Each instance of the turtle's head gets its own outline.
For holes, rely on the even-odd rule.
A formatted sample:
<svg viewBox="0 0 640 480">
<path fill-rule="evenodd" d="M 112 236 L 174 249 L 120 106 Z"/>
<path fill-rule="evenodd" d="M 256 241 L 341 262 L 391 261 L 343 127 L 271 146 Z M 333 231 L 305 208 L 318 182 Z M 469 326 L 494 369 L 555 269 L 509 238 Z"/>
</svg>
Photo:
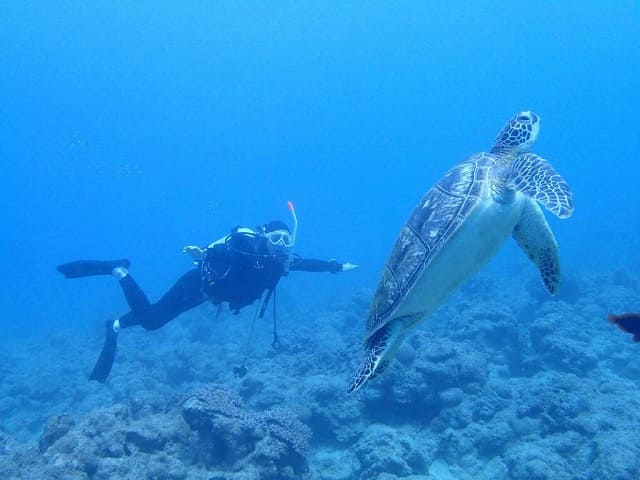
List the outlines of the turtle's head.
<svg viewBox="0 0 640 480">
<path fill-rule="evenodd" d="M 528 150 L 536 140 L 539 132 L 540 117 L 532 111 L 522 111 L 513 116 L 506 124 L 496 138 L 492 146 L 491 152 L 502 151 L 511 151 L 520 152 Z"/>
</svg>

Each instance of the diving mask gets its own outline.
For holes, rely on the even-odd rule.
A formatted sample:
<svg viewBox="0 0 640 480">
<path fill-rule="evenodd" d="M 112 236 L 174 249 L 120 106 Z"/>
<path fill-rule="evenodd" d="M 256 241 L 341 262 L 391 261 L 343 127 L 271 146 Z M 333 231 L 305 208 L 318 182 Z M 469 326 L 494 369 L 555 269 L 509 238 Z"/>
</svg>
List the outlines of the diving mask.
<svg viewBox="0 0 640 480">
<path fill-rule="evenodd" d="M 288 231 L 284 230 L 273 230 L 275 231 L 268 232 L 264 234 L 268 241 L 274 246 L 290 248 L 295 244 L 295 238 Z"/>
<path fill-rule="evenodd" d="M 293 231 L 292 233 L 284 229 L 278 229 L 265 233 L 264 235 L 271 245 L 278 247 L 290 248 L 295 245 L 298 226 L 298 222 L 293 203 L 288 200 L 288 207 L 291 213 L 293 220 Z"/>
</svg>

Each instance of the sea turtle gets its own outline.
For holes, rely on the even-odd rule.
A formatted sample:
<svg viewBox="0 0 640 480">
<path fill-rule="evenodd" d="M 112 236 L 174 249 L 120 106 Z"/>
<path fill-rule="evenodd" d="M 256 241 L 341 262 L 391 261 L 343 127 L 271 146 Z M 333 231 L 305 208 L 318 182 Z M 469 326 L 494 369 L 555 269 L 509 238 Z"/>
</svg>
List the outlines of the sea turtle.
<svg viewBox="0 0 640 480">
<path fill-rule="evenodd" d="M 522 111 L 512 117 L 497 136 L 489 152 L 475 154 L 454 167 L 434 186 L 429 190 L 414 210 L 396 240 L 378 284 L 370 309 L 363 342 L 365 351 L 361 365 L 349 385 L 348 392 L 356 391 L 369 379 L 381 373 L 392 361 L 397 350 L 410 330 L 432 313 L 466 280 L 488 262 L 510 234 L 537 267 L 548 292 L 555 294 L 559 284 L 559 260 L 557 243 L 538 203 L 560 218 L 568 218 L 573 212 L 572 194 L 568 185 L 546 160 L 528 150 L 537 139 L 541 117 L 530 111 Z"/>
</svg>

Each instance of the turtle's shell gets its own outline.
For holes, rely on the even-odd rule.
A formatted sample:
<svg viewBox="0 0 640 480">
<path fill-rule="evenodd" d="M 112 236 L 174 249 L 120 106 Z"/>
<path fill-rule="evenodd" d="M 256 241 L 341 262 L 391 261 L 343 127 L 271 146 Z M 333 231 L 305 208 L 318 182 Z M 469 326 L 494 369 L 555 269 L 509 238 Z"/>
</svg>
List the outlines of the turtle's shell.
<svg viewBox="0 0 640 480">
<path fill-rule="evenodd" d="M 388 323 L 423 273 L 457 230 L 465 221 L 479 200 L 483 185 L 490 177 L 491 169 L 496 163 L 495 157 L 485 153 L 479 153 L 458 164 L 446 173 L 442 179 L 428 191 L 413 211 L 396 240 L 378 283 L 368 318 L 365 342 L 377 331 Z"/>
</svg>

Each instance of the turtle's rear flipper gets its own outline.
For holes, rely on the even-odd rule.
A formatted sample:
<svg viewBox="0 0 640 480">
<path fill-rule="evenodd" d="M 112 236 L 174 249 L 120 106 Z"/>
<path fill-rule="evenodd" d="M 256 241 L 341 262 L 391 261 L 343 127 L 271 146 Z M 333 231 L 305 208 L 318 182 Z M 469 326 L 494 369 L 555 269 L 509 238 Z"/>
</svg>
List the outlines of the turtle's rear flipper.
<svg viewBox="0 0 640 480">
<path fill-rule="evenodd" d="M 553 295 L 557 292 L 560 280 L 560 266 L 558 245 L 541 209 L 535 201 L 526 201 L 520 218 L 512 233 L 515 240 L 539 271 L 545 286 L 549 292 Z"/>
<path fill-rule="evenodd" d="M 376 358 L 372 351 L 370 350 L 366 352 L 361 364 L 356 373 L 350 381 L 347 389 L 347 393 L 353 393 L 362 387 L 373 374 L 375 370 L 379 358 Z"/>
<path fill-rule="evenodd" d="M 114 332 L 113 327 L 113 322 L 109 320 L 106 323 L 106 329 L 105 338 L 102 350 L 93 370 L 89 376 L 89 380 L 93 380 L 103 384 L 109 375 L 114 361 L 117 347 L 117 333 Z"/>
<path fill-rule="evenodd" d="M 76 278 L 99 275 L 111 275 L 114 268 L 121 267 L 128 268 L 130 264 L 129 259 L 121 259 L 117 260 L 110 260 L 106 261 L 94 260 L 83 260 L 65 263 L 56 267 L 57 271 L 64 275 L 67 278 Z"/>
<path fill-rule="evenodd" d="M 560 218 L 568 218 L 572 214 L 574 209 L 572 191 L 566 182 L 544 158 L 532 153 L 526 153 L 518 156 L 511 166 L 509 183 L 515 190 L 519 191 L 532 198 L 541 204 L 548 210 Z"/>
</svg>

